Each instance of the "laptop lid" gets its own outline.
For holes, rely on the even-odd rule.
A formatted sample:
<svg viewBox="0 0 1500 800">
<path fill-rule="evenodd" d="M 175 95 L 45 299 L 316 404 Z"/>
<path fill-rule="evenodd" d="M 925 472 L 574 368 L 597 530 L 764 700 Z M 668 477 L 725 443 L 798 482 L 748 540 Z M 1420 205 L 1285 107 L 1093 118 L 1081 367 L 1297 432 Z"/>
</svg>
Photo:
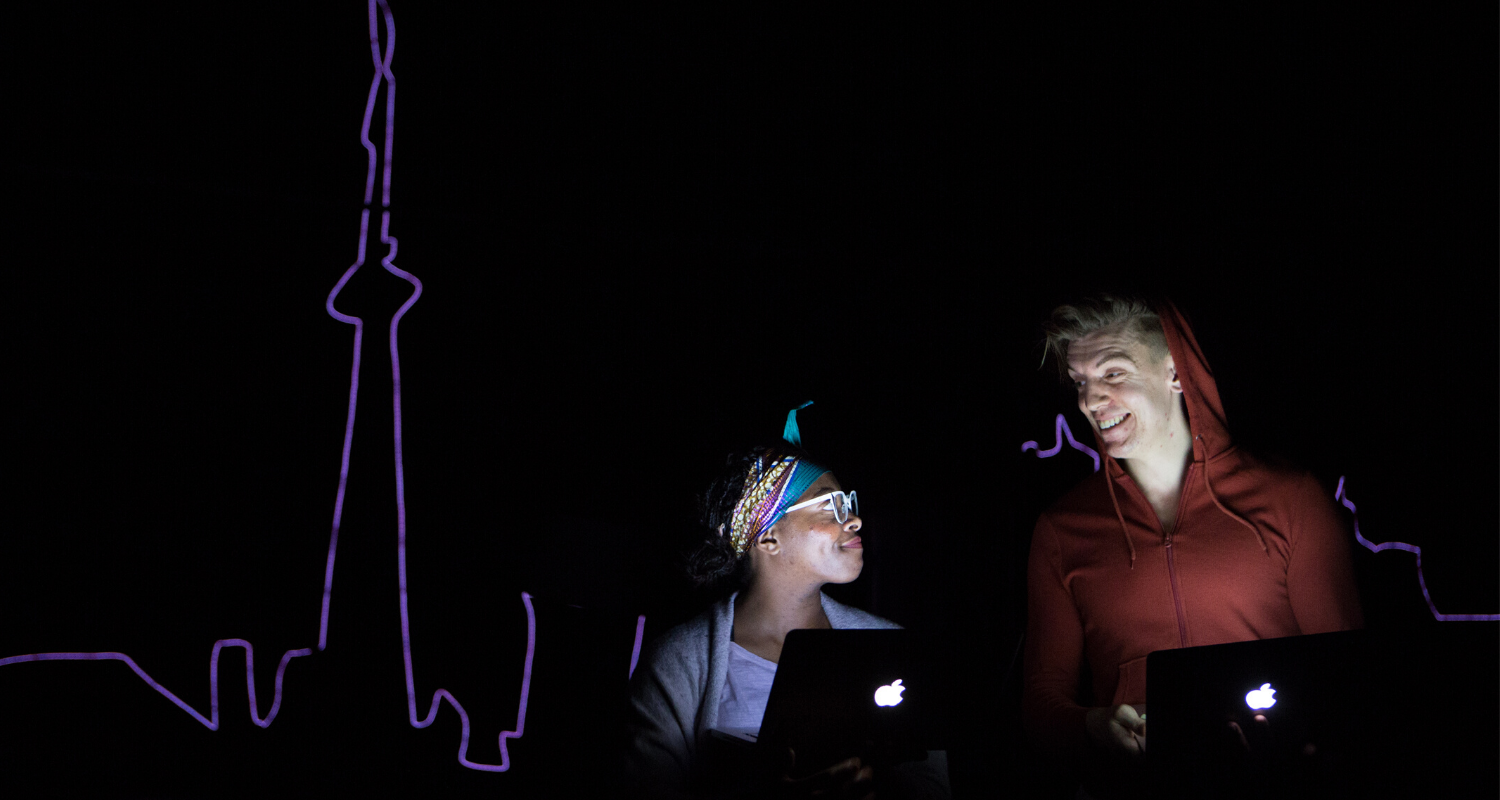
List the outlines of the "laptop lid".
<svg viewBox="0 0 1500 800">
<path fill-rule="evenodd" d="M 1379 633 L 1348 631 L 1159 651 L 1148 655 L 1147 763 L 1158 792 L 1167 797 L 1313 797 L 1323 793 L 1374 792 L 1377 797 L 1396 790 L 1424 795 L 1436 790 L 1462 797 L 1474 780 L 1493 788 L 1496 773 L 1491 767 L 1498 731 L 1496 627 L 1491 624 L 1460 623 L 1421 630 Z"/>
<path fill-rule="evenodd" d="M 853 755 L 877 752 L 915 758 L 924 751 L 949 748 L 955 704 L 954 689 L 937 642 L 928 636 L 901 629 L 792 630 L 786 637 L 759 736 L 760 747 L 780 752 L 790 746 L 797 754 L 798 765 L 825 764 Z"/>
</svg>

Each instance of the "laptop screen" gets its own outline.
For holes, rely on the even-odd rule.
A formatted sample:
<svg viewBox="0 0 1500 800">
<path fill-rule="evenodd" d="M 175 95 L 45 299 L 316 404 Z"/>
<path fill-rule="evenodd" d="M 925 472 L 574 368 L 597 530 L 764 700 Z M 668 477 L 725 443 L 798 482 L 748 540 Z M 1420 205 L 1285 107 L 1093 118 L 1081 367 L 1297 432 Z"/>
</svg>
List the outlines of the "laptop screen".
<svg viewBox="0 0 1500 800">
<path fill-rule="evenodd" d="M 787 635 L 758 738 L 764 747 L 792 747 L 802 757 L 830 762 L 876 748 L 883 751 L 911 753 L 948 748 L 955 706 L 951 681 L 945 679 L 946 659 L 941 642 L 908 630 L 794 630 Z"/>
</svg>

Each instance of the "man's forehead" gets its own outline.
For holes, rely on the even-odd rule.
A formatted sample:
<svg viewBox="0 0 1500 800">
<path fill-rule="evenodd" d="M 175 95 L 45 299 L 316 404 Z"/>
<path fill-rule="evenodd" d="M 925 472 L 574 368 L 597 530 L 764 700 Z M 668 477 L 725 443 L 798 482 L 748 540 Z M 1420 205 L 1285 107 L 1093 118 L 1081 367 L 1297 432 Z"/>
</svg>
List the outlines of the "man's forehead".
<svg viewBox="0 0 1500 800">
<path fill-rule="evenodd" d="M 1147 361 L 1147 347 L 1121 325 L 1092 332 L 1069 343 L 1067 354 L 1067 365 L 1070 371 L 1085 371 L 1096 366 L 1101 360 L 1116 357 L 1123 357 L 1143 366 Z"/>
</svg>

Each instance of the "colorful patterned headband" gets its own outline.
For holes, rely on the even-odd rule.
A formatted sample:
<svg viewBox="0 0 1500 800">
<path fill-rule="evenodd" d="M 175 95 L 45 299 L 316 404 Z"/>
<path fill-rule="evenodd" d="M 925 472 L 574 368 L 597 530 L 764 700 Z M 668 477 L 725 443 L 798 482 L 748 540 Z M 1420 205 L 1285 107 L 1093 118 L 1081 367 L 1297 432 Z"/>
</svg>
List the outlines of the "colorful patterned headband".
<svg viewBox="0 0 1500 800">
<path fill-rule="evenodd" d="M 784 515 L 786 508 L 793 504 L 810 485 L 829 470 L 811 462 L 790 456 L 777 459 L 761 459 L 750 470 L 740 497 L 731 514 L 729 535 L 737 558 L 742 557 L 754 543 Z M 790 445 L 801 446 L 800 433 L 795 417 L 797 408 L 789 412 L 783 437 Z M 809 402 L 798 407 L 805 409 Z"/>
</svg>

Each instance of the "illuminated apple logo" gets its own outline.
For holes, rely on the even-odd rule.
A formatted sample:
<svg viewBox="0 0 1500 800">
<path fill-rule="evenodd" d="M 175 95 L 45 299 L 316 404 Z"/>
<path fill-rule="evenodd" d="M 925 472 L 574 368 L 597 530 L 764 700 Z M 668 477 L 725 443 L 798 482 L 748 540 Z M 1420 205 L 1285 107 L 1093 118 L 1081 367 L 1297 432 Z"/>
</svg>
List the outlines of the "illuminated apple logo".
<svg viewBox="0 0 1500 800">
<path fill-rule="evenodd" d="M 902 702 L 902 693 L 906 687 L 902 686 L 902 680 L 898 679 L 891 684 L 882 686 L 877 689 L 874 695 L 874 699 L 877 706 L 895 706 Z"/>
<path fill-rule="evenodd" d="M 1248 706 L 1252 709 L 1260 710 L 1269 708 L 1275 705 L 1276 701 L 1274 695 L 1276 690 L 1270 687 L 1270 683 L 1265 683 L 1258 689 L 1250 691 L 1245 698 Z"/>
</svg>

